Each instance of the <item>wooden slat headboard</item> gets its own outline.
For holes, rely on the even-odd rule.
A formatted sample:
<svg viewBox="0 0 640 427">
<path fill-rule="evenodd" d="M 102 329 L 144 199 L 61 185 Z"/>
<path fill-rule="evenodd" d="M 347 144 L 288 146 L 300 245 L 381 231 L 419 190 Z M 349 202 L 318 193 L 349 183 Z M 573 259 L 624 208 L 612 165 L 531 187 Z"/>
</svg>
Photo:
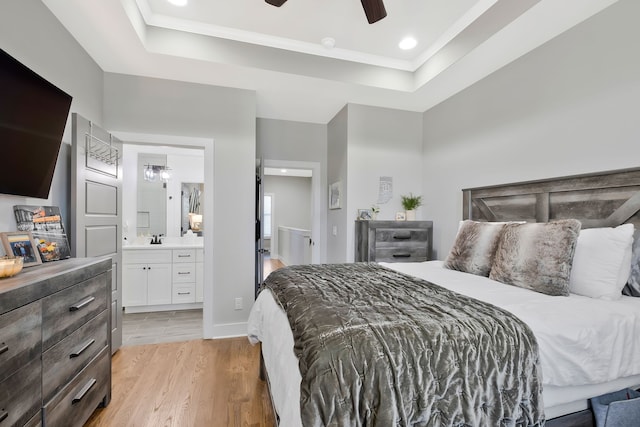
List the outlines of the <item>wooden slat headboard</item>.
<svg viewBox="0 0 640 427">
<path fill-rule="evenodd" d="M 640 168 L 636 168 L 517 183 L 467 189 L 463 189 L 463 219 L 470 219 L 480 221 L 509 221 L 518 220 L 532 222 L 546 222 L 559 219 L 575 218 L 581 221 L 583 228 L 604 227 L 613 227 L 626 223 L 633 223 L 636 229 L 640 228 Z"/>
</svg>

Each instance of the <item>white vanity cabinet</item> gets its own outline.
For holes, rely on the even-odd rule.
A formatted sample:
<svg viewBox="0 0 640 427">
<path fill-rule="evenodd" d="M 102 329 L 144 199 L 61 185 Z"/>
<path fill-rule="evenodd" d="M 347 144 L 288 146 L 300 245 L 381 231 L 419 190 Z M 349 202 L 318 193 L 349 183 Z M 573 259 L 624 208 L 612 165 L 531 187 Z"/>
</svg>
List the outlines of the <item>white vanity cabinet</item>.
<svg viewBox="0 0 640 427">
<path fill-rule="evenodd" d="M 198 247 L 181 247 L 181 245 L 163 245 L 154 246 L 140 245 L 126 247 L 123 251 L 123 305 L 127 312 L 138 312 L 157 311 L 198 308 L 202 306 L 203 298 L 203 249 Z"/>
<path fill-rule="evenodd" d="M 124 251 L 123 256 L 123 307 L 172 304 L 172 250 L 152 250 L 144 250 Z"/>
<path fill-rule="evenodd" d="M 196 249 L 196 301 L 202 303 L 204 299 L 203 293 L 204 283 L 204 273 L 203 262 L 204 258 L 203 249 Z"/>
<path fill-rule="evenodd" d="M 172 303 L 176 304 L 183 303 L 196 303 L 196 249 L 173 249 L 173 286 Z"/>
</svg>

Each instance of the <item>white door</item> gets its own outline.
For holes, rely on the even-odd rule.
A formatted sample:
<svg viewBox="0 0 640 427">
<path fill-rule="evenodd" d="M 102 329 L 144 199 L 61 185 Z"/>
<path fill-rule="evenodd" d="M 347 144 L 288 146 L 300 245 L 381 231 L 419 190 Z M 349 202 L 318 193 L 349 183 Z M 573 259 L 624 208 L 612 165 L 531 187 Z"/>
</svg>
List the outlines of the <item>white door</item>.
<svg viewBox="0 0 640 427">
<path fill-rule="evenodd" d="M 112 261 L 111 336 L 112 354 L 122 345 L 122 217 L 122 142 L 98 126 L 74 112 L 72 118 L 71 218 L 71 240 L 72 257 L 97 257 L 110 256 Z"/>
</svg>

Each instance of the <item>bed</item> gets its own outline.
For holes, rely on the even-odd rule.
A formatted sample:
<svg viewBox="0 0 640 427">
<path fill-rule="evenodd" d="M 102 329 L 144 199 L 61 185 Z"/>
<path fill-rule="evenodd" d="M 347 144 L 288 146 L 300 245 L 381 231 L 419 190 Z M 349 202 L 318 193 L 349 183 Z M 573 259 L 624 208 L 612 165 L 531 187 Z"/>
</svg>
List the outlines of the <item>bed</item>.
<svg viewBox="0 0 640 427">
<path fill-rule="evenodd" d="M 376 274 L 405 282 L 432 283 L 438 287 L 428 291 L 441 296 L 433 308 L 451 298 L 449 291 L 483 304 L 471 311 L 484 311 L 489 306 L 500 310 L 490 315 L 500 319 L 507 313 L 526 325 L 535 337 L 532 344 L 534 357 L 520 354 L 516 359 L 526 361 L 514 369 L 519 374 L 507 380 L 510 384 L 521 376 L 514 408 L 495 416 L 507 425 L 549 425 L 591 425 L 591 416 L 587 410 L 589 398 L 611 391 L 640 385 L 640 297 L 591 294 L 594 289 L 586 288 L 582 294 L 551 295 L 504 283 L 484 275 L 453 268 L 450 253 L 444 261 L 376 265 L 362 274 Z M 584 236 L 620 230 L 623 224 L 638 224 L 640 219 L 640 170 L 634 169 L 523 183 L 463 190 L 463 211 L 464 227 L 508 227 L 498 234 L 505 235 L 507 230 L 528 233 L 532 224 L 565 225 L 576 233 L 573 250 L 577 251 Z M 329 370 L 342 370 L 360 362 L 332 355 L 328 365 L 318 370 L 314 362 L 300 358 L 307 343 L 291 330 L 292 318 L 327 317 L 316 313 L 317 300 L 310 300 L 312 309 L 286 315 L 282 307 L 288 307 L 285 294 L 298 295 L 305 290 L 296 285 L 279 291 L 272 289 L 261 292 L 251 312 L 249 324 L 249 340 L 262 342 L 262 352 L 274 408 L 281 426 L 318 425 L 345 425 L 344 418 L 329 419 L 337 406 L 344 404 L 354 412 L 371 413 L 363 410 L 367 397 L 377 402 L 383 397 L 403 392 L 392 388 L 367 396 L 368 373 L 355 368 L 357 378 L 350 382 L 363 384 L 356 389 L 341 391 L 343 397 L 327 399 L 331 387 L 340 388 L 340 384 L 332 384 L 313 398 L 308 398 L 322 384 L 303 385 L 301 372 L 317 377 Z M 439 395 L 457 415 L 448 414 L 428 397 L 420 395 L 399 398 L 414 402 L 431 416 L 440 411 L 444 415 L 434 420 L 444 425 L 466 422 L 470 425 L 481 425 L 471 407 L 460 407 L 454 394 L 473 395 L 474 404 L 483 411 L 488 408 L 486 396 L 457 387 L 450 387 L 454 396 Z M 325 281 L 323 286 L 339 281 L 322 269 L 339 269 L 338 275 L 357 281 L 357 276 L 349 276 L 357 264 L 345 266 L 292 267 L 266 281 L 283 282 L 287 276 L 294 282 L 303 276 Z M 409 424 L 414 415 L 426 423 L 435 419 L 420 418 L 420 411 L 399 409 L 392 419 L 399 425 Z M 389 351 L 386 358 L 399 358 L 394 369 L 407 365 L 408 357 L 400 344 L 395 346 L 395 352 Z M 637 253 L 626 253 L 622 263 L 628 262 L 631 277 L 638 277 Z M 467 320 L 466 302 L 431 316 L 443 318 L 451 311 L 458 311 Z M 603 259 L 613 252 L 597 238 L 596 253 Z M 376 425 L 375 417 L 366 415 L 350 425 Z M 309 422 L 312 412 L 325 410 L 324 405 L 332 408 L 323 415 L 318 415 L 319 422 Z M 443 379 L 440 370 L 425 383 L 433 391 L 433 384 Z M 350 329 L 361 330 L 357 320 L 348 322 L 338 319 Z M 410 372 L 408 377 L 415 378 L 420 386 L 424 372 Z M 529 339 L 525 329 L 517 339 L 518 344 Z M 357 288 L 351 288 L 343 298 L 348 300 Z M 581 222 L 577 232 L 572 222 L 576 217 Z M 368 276 L 364 282 L 378 281 L 377 276 Z M 424 337 L 406 343 L 411 348 Z M 397 299 L 403 292 L 388 291 Z M 413 390 L 411 384 L 395 388 Z M 591 278 L 599 273 L 586 269 Z M 316 402 L 302 406 L 301 400 Z M 391 377 L 395 378 L 403 375 L 394 371 Z M 580 258 L 585 266 L 584 248 Z M 503 251 L 507 257 L 515 250 Z M 458 243 L 460 230 L 451 252 Z M 350 353 L 355 345 L 346 345 Z M 485 322 L 474 319 L 465 323 Z M 633 286 L 626 293 L 634 294 Z M 386 388 L 388 378 L 381 382 Z M 317 286 L 322 297 L 322 286 Z M 434 366 L 428 360 L 425 366 Z"/>
</svg>

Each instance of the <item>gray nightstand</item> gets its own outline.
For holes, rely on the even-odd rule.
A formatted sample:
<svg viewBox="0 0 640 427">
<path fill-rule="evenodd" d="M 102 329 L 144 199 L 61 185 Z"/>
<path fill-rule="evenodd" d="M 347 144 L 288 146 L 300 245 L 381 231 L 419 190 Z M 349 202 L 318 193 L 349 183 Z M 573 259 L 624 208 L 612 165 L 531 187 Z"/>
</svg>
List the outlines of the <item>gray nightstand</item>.
<svg viewBox="0 0 640 427">
<path fill-rule="evenodd" d="M 379 221 L 375 220 L 365 221 L 357 220 L 355 224 L 355 248 L 354 261 L 359 262 L 367 261 L 390 262 L 419 262 L 431 260 L 433 221 Z"/>
</svg>

